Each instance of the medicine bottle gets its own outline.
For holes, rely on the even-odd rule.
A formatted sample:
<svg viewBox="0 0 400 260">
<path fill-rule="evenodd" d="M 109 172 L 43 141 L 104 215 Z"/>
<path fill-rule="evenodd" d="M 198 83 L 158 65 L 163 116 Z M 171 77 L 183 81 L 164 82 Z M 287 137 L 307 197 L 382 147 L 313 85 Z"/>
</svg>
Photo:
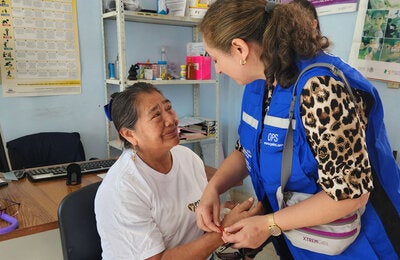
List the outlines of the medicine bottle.
<svg viewBox="0 0 400 260">
<path fill-rule="evenodd" d="M 186 80 L 186 64 L 182 64 L 181 66 L 180 64 L 180 79 L 182 80 Z"/>
<path fill-rule="evenodd" d="M 115 64 L 113 63 L 109 63 L 108 65 L 109 79 L 116 79 L 115 76 Z"/>
</svg>

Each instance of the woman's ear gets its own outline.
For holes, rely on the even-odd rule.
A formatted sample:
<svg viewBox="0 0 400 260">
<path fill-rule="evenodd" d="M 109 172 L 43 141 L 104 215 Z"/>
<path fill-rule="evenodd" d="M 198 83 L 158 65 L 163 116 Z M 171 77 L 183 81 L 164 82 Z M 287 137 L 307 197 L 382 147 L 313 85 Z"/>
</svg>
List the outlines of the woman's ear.
<svg viewBox="0 0 400 260">
<path fill-rule="evenodd" d="M 243 40 L 238 38 L 236 38 L 232 40 L 232 54 L 236 55 L 240 55 L 241 59 L 246 61 L 249 54 L 249 47 L 247 43 Z"/>
<path fill-rule="evenodd" d="M 136 141 L 134 130 L 133 130 L 126 128 L 121 128 L 119 132 L 122 137 L 123 137 L 130 143 L 134 146 L 138 145 L 137 144 L 137 139 Z"/>
</svg>

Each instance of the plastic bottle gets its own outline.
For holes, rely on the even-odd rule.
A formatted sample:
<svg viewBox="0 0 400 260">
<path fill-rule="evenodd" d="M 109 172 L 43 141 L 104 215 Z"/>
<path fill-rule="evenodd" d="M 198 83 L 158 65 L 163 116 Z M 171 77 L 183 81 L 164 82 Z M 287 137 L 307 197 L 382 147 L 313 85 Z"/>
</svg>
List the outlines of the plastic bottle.
<svg viewBox="0 0 400 260">
<path fill-rule="evenodd" d="M 159 72 L 158 79 L 164 80 L 167 79 L 167 71 L 168 73 L 167 66 L 167 58 L 166 49 L 165 47 L 161 47 L 161 58 L 158 62 L 158 70 Z"/>
<path fill-rule="evenodd" d="M 115 79 L 115 67 L 114 63 L 108 63 L 109 77 L 109 79 Z"/>
<path fill-rule="evenodd" d="M 168 79 L 167 78 L 167 62 L 165 61 L 158 61 L 158 67 L 159 75 L 157 79 L 162 80 Z"/>
<path fill-rule="evenodd" d="M 165 49 L 165 47 L 161 47 L 161 59 L 159 60 L 163 61 L 167 61 L 166 47 Z"/>
<path fill-rule="evenodd" d="M 119 61 L 118 54 L 114 63 L 114 74 L 116 79 L 119 79 Z"/>
</svg>

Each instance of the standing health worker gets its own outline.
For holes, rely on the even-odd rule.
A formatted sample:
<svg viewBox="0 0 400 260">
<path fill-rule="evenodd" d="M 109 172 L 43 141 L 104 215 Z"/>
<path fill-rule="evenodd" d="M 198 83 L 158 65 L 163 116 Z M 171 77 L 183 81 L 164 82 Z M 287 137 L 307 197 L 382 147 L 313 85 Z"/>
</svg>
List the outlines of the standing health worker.
<svg viewBox="0 0 400 260">
<path fill-rule="evenodd" d="M 355 241 L 342 254 L 330 256 L 296 247 L 285 237 L 286 242 L 292 256 L 296 259 L 383 259 L 398 259 L 400 252 L 400 170 L 393 157 L 383 122 L 383 108 L 377 91 L 360 73 L 340 59 L 324 51 L 330 43 L 315 27 L 315 18 L 309 11 L 295 3 L 275 5 L 264 0 L 217 0 L 209 9 L 203 19 L 200 27 L 206 49 L 215 62 L 216 72 L 228 75 L 240 85 L 245 85 L 237 147 L 225 160 L 205 189 L 197 213 L 197 225 L 204 230 L 218 232 L 219 195 L 250 174 L 258 199 L 270 203 L 271 211 L 264 215 L 247 218 L 225 229 L 223 239 L 237 248 L 247 247 L 256 248 L 272 235 L 269 227 L 283 231 L 329 223 L 364 207 L 365 211 L 362 217 L 361 230 Z M 286 186 L 287 190 L 313 194 L 310 198 L 280 210 L 276 196 L 276 191 L 280 185 L 282 153 L 287 127 L 279 127 L 279 122 L 287 122 L 293 86 L 301 70 L 307 66 L 318 62 L 331 63 L 344 72 L 352 89 L 354 101 L 342 81 L 328 70 L 323 68 L 315 68 L 301 78 L 296 90 L 295 119 L 293 159 L 291 176 Z M 279 252 L 282 256 L 287 252 Z"/>
</svg>

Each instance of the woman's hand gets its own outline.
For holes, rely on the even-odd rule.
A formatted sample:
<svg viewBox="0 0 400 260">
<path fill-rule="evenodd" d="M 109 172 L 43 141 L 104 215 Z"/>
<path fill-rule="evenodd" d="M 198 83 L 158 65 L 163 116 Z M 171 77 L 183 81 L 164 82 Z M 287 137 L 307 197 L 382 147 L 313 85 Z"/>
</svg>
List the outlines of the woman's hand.
<svg viewBox="0 0 400 260">
<path fill-rule="evenodd" d="M 269 238 L 270 234 L 267 227 L 268 224 L 265 215 L 259 215 L 261 216 L 256 216 L 245 218 L 228 227 L 225 228 L 223 234 L 222 239 L 227 243 L 233 243 L 232 248 L 258 248 L 264 242 Z"/>
<path fill-rule="evenodd" d="M 199 206 L 197 207 L 196 212 L 197 224 L 199 228 L 207 232 L 221 232 L 219 228 L 220 224 L 219 218 L 220 214 L 220 205 L 219 196 L 218 192 L 214 190 L 209 187 L 207 187 L 200 200 Z"/>
<path fill-rule="evenodd" d="M 248 173 L 243 153 L 235 149 L 223 162 L 209 182 L 201 197 L 199 205 L 196 211 L 198 228 L 208 232 L 214 231 L 215 232 L 220 232 L 220 206 L 219 195 L 225 192 L 239 183 L 246 177 L 248 176 Z"/>
<path fill-rule="evenodd" d="M 249 199 L 242 202 L 242 203 L 238 204 L 232 208 L 231 209 L 229 213 L 225 215 L 222 221 L 222 226 L 225 227 L 230 226 L 239 221 L 240 220 L 251 217 L 257 215 L 263 214 L 263 210 L 262 203 L 258 202 L 253 208 L 254 200 L 253 198 L 249 198 Z"/>
</svg>

